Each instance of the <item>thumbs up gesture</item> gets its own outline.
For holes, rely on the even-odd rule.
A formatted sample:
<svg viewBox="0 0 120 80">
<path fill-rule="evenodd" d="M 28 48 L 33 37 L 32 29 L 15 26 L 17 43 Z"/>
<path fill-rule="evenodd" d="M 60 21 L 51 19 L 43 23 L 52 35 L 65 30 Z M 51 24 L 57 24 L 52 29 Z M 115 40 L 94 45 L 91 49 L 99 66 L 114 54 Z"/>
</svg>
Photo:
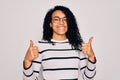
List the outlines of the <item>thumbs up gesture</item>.
<svg viewBox="0 0 120 80">
<path fill-rule="evenodd" d="M 92 48 L 92 43 L 93 37 L 90 37 L 88 42 L 86 43 L 82 43 L 82 52 L 88 56 L 88 59 L 92 61 L 93 63 L 95 61 L 94 57 L 95 58 L 94 52 Z"/>
<path fill-rule="evenodd" d="M 37 58 L 39 54 L 38 51 L 38 47 L 36 46 L 34 46 L 34 44 L 32 40 L 30 40 L 30 45 L 28 49 L 24 59 L 25 65 L 26 68 L 30 66 L 33 60 Z"/>
</svg>

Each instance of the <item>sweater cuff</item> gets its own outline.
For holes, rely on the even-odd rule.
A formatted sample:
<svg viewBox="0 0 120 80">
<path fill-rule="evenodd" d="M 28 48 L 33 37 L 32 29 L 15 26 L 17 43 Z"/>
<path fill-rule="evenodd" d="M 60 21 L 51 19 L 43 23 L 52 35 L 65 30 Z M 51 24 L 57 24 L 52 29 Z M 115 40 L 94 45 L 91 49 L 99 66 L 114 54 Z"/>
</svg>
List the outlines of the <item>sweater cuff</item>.
<svg viewBox="0 0 120 80">
<path fill-rule="evenodd" d="M 26 77 L 30 77 L 33 73 L 32 63 L 28 68 L 25 68 L 24 63 L 23 61 L 23 73 Z"/>
<path fill-rule="evenodd" d="M 93 63 L 92 61 L 88 59 L 89 62 L 93 64 L 95 64 L 97 62 L 96 57 L 94 57 L 95 61 Z"/>
<path fill-rule="evenodd" d="M 23 60 L 23 66 L 24 70 L 28 70 L 27 69 L 31 68 L 32 64 L 31 62 L 31 65 L 27 68 L 25 68 L 25 62 Z"/>
<path fill-rule="evenodd" d="M 88 59 L 88 66 L 87 66 L 90 70 L 94 70 L 96 67 L 96 65 L 95 65 L 97 61 L 95 56 L 95 61 L 93 62 Z"/>
</svg>

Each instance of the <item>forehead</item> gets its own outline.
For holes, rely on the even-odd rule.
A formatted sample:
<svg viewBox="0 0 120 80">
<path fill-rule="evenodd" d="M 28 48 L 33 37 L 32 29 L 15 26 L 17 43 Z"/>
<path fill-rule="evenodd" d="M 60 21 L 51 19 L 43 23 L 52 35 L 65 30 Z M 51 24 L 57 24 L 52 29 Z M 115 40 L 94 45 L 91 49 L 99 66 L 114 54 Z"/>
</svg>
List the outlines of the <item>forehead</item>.
<svg viewBox="0 0 120 80">
<path fill-rule="evenodd" d="M 66 16 L 61 10 L 57 10 L 52 13 L 52 17 L 66 17 Z"/>
</svg>

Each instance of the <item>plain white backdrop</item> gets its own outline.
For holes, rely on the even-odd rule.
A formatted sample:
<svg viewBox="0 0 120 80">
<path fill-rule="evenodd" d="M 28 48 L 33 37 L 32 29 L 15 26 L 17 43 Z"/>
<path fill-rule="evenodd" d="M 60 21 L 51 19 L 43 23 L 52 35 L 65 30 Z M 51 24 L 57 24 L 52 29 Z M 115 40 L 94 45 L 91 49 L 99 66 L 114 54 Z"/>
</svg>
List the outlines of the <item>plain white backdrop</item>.
<svg viewBox="0 0 120 80">
<path fill-rule="evenodd" d="M 44 17 L 48 9 L 52 8 L 56 5 L 62 5 L 70 8 L 70 9 L 74 14 L 77 20 L 80 31 L 81 34 L 85 42 L 87 42 L 89 38 L 89 37 L 94 36 L 93 43 L 92 43 L 95 54 L 97 58 L 97 65 L 96 63 L 97 69 L 97 74 L 95 78 L 95 80 L 119 80 L 120 78 L 119 76 L 120 72 L 120 57 L 119 59 L 120 53 L 120 35 L 119 37 L 120 31 L 120 1 L 118 0 L 0 0 L 0 80 L 22 80 L 22 73 L 23 67 L 22 65 L 25 54 L 27 49 L 29 45 L 29 40 L 32 39 L 33 41 L 37 41 L 41 39 L 42 35 L 42 25 Z"/>
</svg>

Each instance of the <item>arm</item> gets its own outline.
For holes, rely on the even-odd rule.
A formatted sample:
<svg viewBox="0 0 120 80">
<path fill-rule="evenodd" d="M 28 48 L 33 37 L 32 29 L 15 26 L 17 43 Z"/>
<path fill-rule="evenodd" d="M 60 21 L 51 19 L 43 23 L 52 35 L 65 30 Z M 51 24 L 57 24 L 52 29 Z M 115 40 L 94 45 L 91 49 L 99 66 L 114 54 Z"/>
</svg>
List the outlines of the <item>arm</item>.
<svg viewBox="0 0 120 80">
<path fill-rule="evenodd" d="M 23 62 L 23 80 L 38 80 L 38 75 L 40 70 L 41 64 L 41 56 L 38 52 L 38 50 L 37 46 L 33 46 L 33 42 L 31 40 L 30 42 L 30 47 L 28 49 Z"/>
<path fill-rule="evenodd" d="M 90 61 L 86 56 L 86 55 L 81 52 L 80 55 L 80 70 L 82 74 L 83 79 L 86 80 L 93 80 L 95 75 L 96 75 L 96 64 L 95 66 L 96 62 L 96 58 L 95 61 L 95 62 Z"/>
<path fill-rule="evenodd" d="M 31 65 L 27 68 L 25 68 L 25 62 L 23 62 L 23 80 L 39 80 L 39 73 L 41 65 L 41 57 L 39 56 L 38 58 L 32 61 Z"/>
<path fill-rule="evenodd" d="M 93 37 L 91 37 L 87 43 L 83 43 L 82 46 L 82 53 L 80 55 L 80 60 L 81 58 L 80 62 L 81 60 L 80 64 L 82 65 L 80 68 L 81 71 L 83 75 L 84 79 L 85 80 L 93 80 L 94 77 L 96 73 L 96 65 L 95 67 L 96 60 L 94 52 L 92 48 L 92 41 Z"/>
</svg>

